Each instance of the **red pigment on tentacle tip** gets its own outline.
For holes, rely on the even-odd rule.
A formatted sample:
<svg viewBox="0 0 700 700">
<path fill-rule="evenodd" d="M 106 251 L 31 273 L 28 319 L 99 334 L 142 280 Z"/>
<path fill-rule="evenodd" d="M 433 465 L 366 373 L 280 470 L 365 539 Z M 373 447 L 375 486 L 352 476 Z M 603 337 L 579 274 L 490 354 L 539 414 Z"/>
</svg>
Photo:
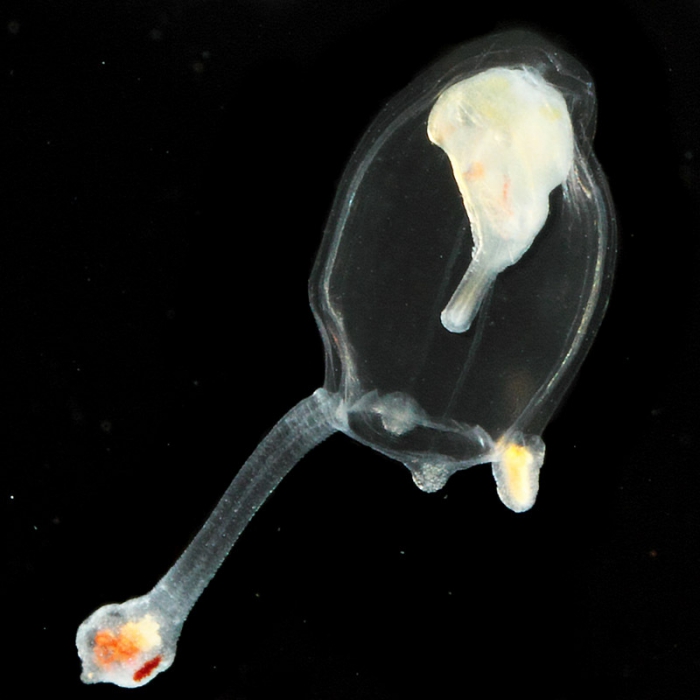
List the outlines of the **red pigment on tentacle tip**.
<svg viewBox="0 0 700 700">
<path fill-rule="evenodd" d="M 159 655 L 148 661 L 139 669 L 134 673 L 133 678 L 134 681 L 138 682 L 149 676 L 155 668 L 159 666 L 163 658 Z"/>
</svg>

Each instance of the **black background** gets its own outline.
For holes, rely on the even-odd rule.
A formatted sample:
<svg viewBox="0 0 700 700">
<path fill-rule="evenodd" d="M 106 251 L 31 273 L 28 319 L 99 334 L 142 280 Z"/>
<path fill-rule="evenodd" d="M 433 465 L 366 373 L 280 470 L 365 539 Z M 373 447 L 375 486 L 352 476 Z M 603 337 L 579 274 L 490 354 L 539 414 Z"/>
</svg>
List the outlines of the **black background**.
<svg viewBox="0 0 700 700">
<path fill-rule="evenodd" d="M 143 698 L 259 699 L 292 696 L 313 699 L 504 697 L 512 691 L 532 691 L 542 698 L 697 698 L 700 683 L 699 329 L 700 199 L 700 8 L 694 0 L 567 3 L 545 12 L 544 3 L 494 4 L 389 0 L 40 1 L 6 3 L 3 18 L 2 226 L 0 236 L 0 455 L 5 541 L 5 687 L 10 697 Z M 382 105 L 433 60 L 463 41 L 515 25 L 536 29 L 578 58 L 594 76 L 600 101 L 596 151 L 609 179 L 618 210 L 620 257 L 609 312 L 576 384 L 544 435 L 548 450 L 537 504 L 531 512 L 516 516 L 499 503 L 488 466 L 460 473 L 436 496 L 417 491 L 405 468 L 338 434 L 304 458 L 256 517 L 187 621 L 173 668 L 139 691 L 80 684 L 74 629 L 96 606 L 143 593 L 168 569 L 254 446 L 284 412 L 323 383 L 323 351 L 307 301 L 307 280 L 341 171 L 356 142 Z"/>
</svg>

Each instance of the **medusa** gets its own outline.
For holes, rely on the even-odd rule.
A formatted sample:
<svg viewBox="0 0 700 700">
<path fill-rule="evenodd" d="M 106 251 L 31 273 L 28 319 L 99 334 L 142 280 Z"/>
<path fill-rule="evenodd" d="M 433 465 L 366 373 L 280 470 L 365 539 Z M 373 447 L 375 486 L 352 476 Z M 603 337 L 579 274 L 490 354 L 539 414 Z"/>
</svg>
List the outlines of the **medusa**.
<svg viewBox="0 0 700 700">
<path fill-rule="evenodd" d="M 604 179 L 591 149 L 595 118 L 595 100 L 591 79 L 575 61 L 532 34 L 513 33 L 489 38 L 461 47 L 412 83 L 383 110 L 356 149 L 340 185 L 310 283 L 311 304 L 327 349 L 325 385 L 284 416 L 244 464 L 203 528 L 169 572 L 146 596 L 98 609 L 79 627 L 77 641 L 85 683 L 108 681 L 128 688 L 144 684 L 173 663 L 177 641 L 187 615 L 254 513 L 298 459 L 337 430 L 407 465 L 420 489 L 437 491 L 455 471 L 491 462 L 499 496 L 508 508 L 521 513 L 534 505 L 545 451 L 541 434 L 593 338 L 609 295 L 614 251 L 612 206 Z"/>
</svg>

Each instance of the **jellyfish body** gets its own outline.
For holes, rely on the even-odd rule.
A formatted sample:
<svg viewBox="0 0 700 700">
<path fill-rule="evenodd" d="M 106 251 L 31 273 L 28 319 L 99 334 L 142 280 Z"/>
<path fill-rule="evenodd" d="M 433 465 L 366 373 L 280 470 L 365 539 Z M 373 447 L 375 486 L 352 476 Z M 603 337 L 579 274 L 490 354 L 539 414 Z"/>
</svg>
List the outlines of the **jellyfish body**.
<svg viewBox="0 0 700 700">
<path fill-rule="evenodd" d="M 306 452 L 337 430 L 407 465 L 421 490 L 437 491 L 455 471 L 491 462 L 499 498 L 515 512 L 527 511 L 535 501 L 545 449 L 541 434 L 592 341 L 610 293 L 614 252 L 614 220 L 607 185 L 591 149 L 595 118 L 595 101 L 591 77 L 572 59 L 531 33 L 514 32 L 467 44 L 423 74 L 385 108 L 359 144 L 340 185 L 310 283 L 311 302 L 326 348 L 326 384 L 282 418 L 242 467 L 203 528 L 169 572 L 146 596 L 96 610 L 78 629 L 77 642 L 85 682 L 111 682 L 128 688 L 145 684 L 172 664 L 179 635 L 188 613 L 251 518 L 277 484 Z"/>
<path fill-rule="evenodd" d="M 611 287 L 615 248 L 613 208 L 606 182 L 591 148 L 595 124 L 595 94 L 591 78 L 576 61 L 532 33 L 514 32 L 484 39 L 460 48 L 417 79 L 382 112 L 360 143 L 341 183 L 311 283 L 312 304 L 326 344 L 326 389 L 342 397 L 343 432 L 406 465 L 420 489 L 435 492 L 456 471 L 491 462 L 500 499 L 518 513 L 534 505 L 545 448 L 541 435 L 585 355 L 602 318 Z"/>
</svg>

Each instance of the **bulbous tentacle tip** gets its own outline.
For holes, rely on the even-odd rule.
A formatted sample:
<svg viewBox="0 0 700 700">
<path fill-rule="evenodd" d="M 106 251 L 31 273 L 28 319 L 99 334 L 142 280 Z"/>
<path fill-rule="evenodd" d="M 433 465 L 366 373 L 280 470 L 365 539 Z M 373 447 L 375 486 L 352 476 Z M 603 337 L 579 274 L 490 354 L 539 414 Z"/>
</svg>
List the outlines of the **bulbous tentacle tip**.
<svg viewBox="0 0 700 700">
<path fill-rule="evenodd" d="M 529 510 L 535 503 L 539 487 L 539 473 L 544 460 L 545 447 L 543 442 L 539 436 L 526 436 L 518 435 L 498 442 L 492 464 L 492 470 L 496 482 L 498 495 L 501 500 L 509 509 L 519 513 Z"/>
<path fill-rule="evenodd" d="M 107 682 L 126 688 L 138 687 L 147 683 L 173 663 L 180 629 L 172 624 L 150 601 L 148 595 L 122 603 L 103 606 L 90 615 L 79 627 L 76 638 L 76 644 L 82 663 L 81 679 L 85 684 Z"/>
</svg>

